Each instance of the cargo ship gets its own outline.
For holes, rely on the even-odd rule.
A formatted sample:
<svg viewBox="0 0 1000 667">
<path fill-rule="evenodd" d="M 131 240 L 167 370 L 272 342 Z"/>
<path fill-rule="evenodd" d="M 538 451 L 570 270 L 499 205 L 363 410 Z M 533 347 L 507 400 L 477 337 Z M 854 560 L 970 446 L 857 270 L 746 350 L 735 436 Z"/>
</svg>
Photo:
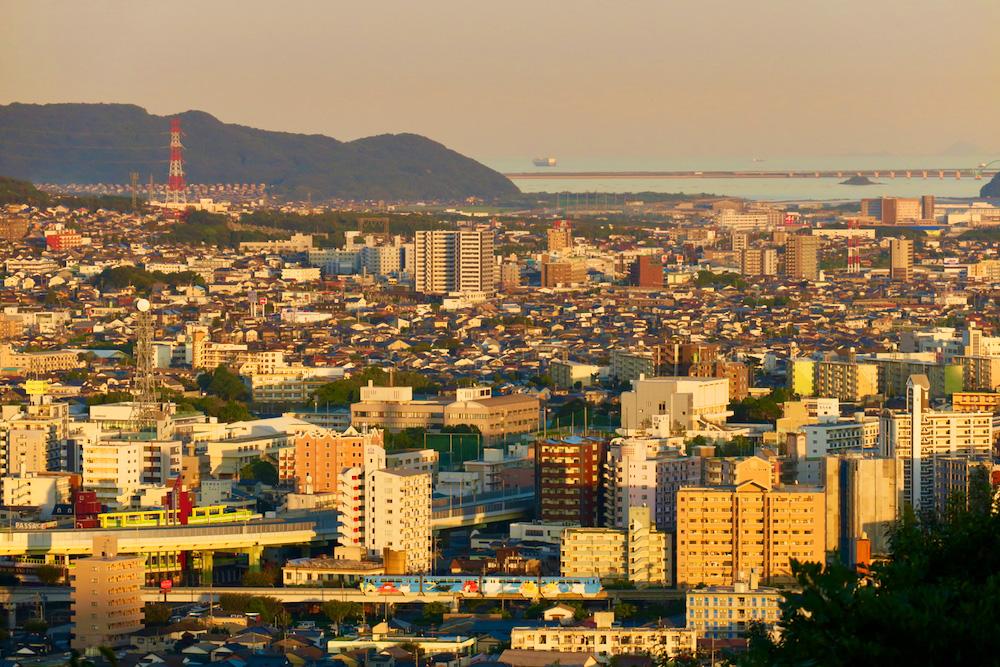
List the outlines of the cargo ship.
<svg viewBox="0 0 1000 667">
<path fill-rule="evenodd" d="M 557 159 L 553 157 L 547 157 L 543 158 L 535 158 L 532 163 L 537 167 L 553 167 L 557 166 Z"/>
</svg>

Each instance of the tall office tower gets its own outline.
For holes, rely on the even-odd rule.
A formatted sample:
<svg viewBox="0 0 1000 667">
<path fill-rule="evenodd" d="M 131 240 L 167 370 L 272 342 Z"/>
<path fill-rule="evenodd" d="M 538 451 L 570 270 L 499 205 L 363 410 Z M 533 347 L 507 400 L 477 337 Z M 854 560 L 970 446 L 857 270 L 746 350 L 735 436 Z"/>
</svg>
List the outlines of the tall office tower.
<svg viewBox="0 0 1000 667">
<path fill-rule="evenodd" d="M 93 556 L 76 560 L 72 575 L 71 614 L 74 630 L 71 647 L 87 655 L 98 655 L 98 647 L 105 646 L 116 648 L 128 644 L 131 634 L 142 629 L 144 570 L 144 557 L 136 555 L 117 555 L 117 538 L 107 536 L 94 539 Z"/>
<path fill-rule="evenodd" d="M 381 556 L 385 549 L 405 553 L 405 573 L 410 574 L 430 573 L 433 566 L 431 528 L 431 512 L 432 476 L 429 472 L 403 469 L 398 470 L 378 470 L 371 474 L 365 490 L 366 515 L 365 519 L 366 545 L 370 554 Z"/>
<path fill-rule="evenodd" d="M 786 241 L 784 262 L 785 274 L 791 278 L 815 281 L 819 279 L 819 271 L 818 254 L 820 241 L 818 237 L 807 235 L 794 235 Z"/>
<path fill-rule="evenodd" d="M 921 198 L 921 220 L 936 220 L 936 204 L 934 195 L 923 195 Z"/>
<path fill-rule="evenodd" d="M 992 412 L 970 412 L 936 411 L 929 408 L 930 383 L 926 375 L 912 375 L 907 384 L 907 411 L 883 411 L 880 421 L 879 445 L 881 456 L 899 458 L 903 460 L 905 498 L 917 512 L 932 512 L 935 508 L 934 479 L 934 461 L 936 457 L 945 456 L 972 458 L 990 457 L 992 449 Z"/>
<path fill-rule="evenodd" d="M 569 220 L 559 220 L 554 222 L 552 227 L 547 230 L 547 249 L 549 253 L 561 253 L 562 251 L 572 249 L 573 245 L 572 232 L 571 226 Z"/>
<path fill-rule="evenodd" d="M 745 232 L 733 232 L 731 239 L 731 249 L 735 252 L 739 252 L 748 249 L 749 245 L 749 234 Z"/>
<path fill-rule="evenodd" d="M 572 437 L 564 439 L 547 439 L 535 443 L 535 452 L 537 496 L 539 504 L 539 518 L 544 521 L 565 522 L 574 523 L 584 527 L 595 527 L 600 525 L 603 503 L 603 490 L 601 482 L 601 469 L 605 459 L 606 441 L 595 437 Z"/>
<path fill-rule="evenodd" d="M 913 240 L 902 238 L 894 238 L 890 240 L 890 276 L 893 281 L 908 282 L 912 280 L 914 256 Z"/>
<path fill-rule="evenodd" d="M 494 256 L 494 236 L 492 231 L 446 230 L 426 230 L 417 232 L 414 247 L 414 264 L 415 288 L 417 292 L 438 294 L 455 293 L 490 293 L 496 289 L 496 260 Z"/>
</svg>

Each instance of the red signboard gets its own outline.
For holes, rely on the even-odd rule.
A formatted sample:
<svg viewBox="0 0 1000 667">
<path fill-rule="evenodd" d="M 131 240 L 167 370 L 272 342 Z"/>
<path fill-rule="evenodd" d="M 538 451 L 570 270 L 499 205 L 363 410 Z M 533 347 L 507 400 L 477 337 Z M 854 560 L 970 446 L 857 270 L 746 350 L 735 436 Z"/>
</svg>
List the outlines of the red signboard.
<svg viewBox="0 0 1000 667">
<path fill-rule="evenodd" d="M 160 587 L 161 591 L 165 593 L 170 591 L 172 588 L 172 580 L 167 579 L 160 582 Z"/>
</svg>

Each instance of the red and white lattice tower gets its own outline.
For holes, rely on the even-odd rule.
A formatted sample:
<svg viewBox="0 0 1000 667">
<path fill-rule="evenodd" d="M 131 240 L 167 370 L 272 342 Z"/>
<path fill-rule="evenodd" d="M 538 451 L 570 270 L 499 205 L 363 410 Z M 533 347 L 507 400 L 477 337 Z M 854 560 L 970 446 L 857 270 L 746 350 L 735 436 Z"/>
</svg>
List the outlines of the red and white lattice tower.
<svg viewBox="0 0 1000 667">
<path fill-rule="evenodd" d="M 849 229 L 847 256 L 847 269 L 848 273 L 860 273 L 861 269 L 859 239 L 857 233 L 860 227 L 860 222 L 856 219 L 850 219 L 848 222 L 848 231 Z"/>
<path fill-rule="evenodd" d="M 183 168 L 181 133 L 180 122 L 179 118 L 172 118 L 171 122 L 170 139 L 170 157 L 167 188 L 165 204 L 181 206 L 187 203 L 186 190 L 186 183 Z"/>
</svg>

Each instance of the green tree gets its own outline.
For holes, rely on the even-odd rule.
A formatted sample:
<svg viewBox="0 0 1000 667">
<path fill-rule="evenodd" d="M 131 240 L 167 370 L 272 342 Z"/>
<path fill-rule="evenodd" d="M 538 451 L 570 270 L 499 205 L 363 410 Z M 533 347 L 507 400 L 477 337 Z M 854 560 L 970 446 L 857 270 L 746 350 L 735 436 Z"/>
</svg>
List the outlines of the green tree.
<svg viewBox="0 0 1000 667">
<path fill-rule="evenodd" d="M 1000 516 L 993 504 L 991 487 L 985 474 L 975 474 L 967 501 L 952 502 L 943 516 L 928 516 L 919 521 L 912 512 L 906 512 L 892 534 L 890 559 L 874 565 L 866 575 L 844 565 L 794 564 L 793 573 L 801 591 L 788 593 L 782 605 L 781 634 L 777 640 L 757 627 L 751 635 L 749 651 L 740 661 L 746 665 L 959 665 L 991 662 L 1000 652 L 1000 596 Z"/>
<path fill-rule="evenodd" d="M 248 587 L 272 587 L 276 586 L 278 579 L 278 571 L 268 566 L 257 571 L 252 570 L 245 573 L 242 580 L 243 586 Z"/>
<path fill-rule="evenodd" d="M 424 604 L 422 611 L 422 621 L 426 624 L 430 624 L 439 625 L 443 620 L 443 615 L 449 611 L 449 606 L 442 602 L 436 601 Z"/>
<path fill-rule="evenodd" d="M 36 634 L 43 634 L 47 632 L 49 625 L 44 619 L 36 618 L 35 618 L 24 621 L 23 628 L 26 632 Z"/>
<path fill-rule="evenodd" d="M 334 600 L 326 602 L 322 605 L 322 612 L 336 628 L 339 635 L 340 624 L 346 619 L 352 617 L 360 617 L 362 612 L 361 604 L 343 601 Z"/>
<path fill-rule="evenodd" d="M 257 481 L 267 485 L 274 486 L 278 484 L 278 472 L 273 464 L 262 459 L 258 459 L 244 466 L 240 471 L 240 480 Z"/>
<path fill-rule="evenodd" d="M 249 391 L 239 375 L 230 371 L 227 367 L 220 365 L 213 372 L 200 375 L 197 380 L 200 388 L 205 392 L 228 401 L 245 400 L 249 395 Z"/>
<path fill-rule="evenodd" d="M 58 585 L 62 581 L 64 573 L 62 568 L 51 564 L 42 564 L 35 571 L 40 583 L 47 586 L 53 586 Z"/>
<path fill-rule="evenodd" d="M 228 593 L 222 593 L 219 598 L 219 605 L 222 610 L 231 614 L 243 614 L 247 612 L 254 597 L 246 594 Z"/>
<path fill-rule="evenodd" d="M 162 603 L 150 603 L 145 605 L 144 610 L 144 622 L 147 627 L 152 626 L 162 626 L 167 625 L 172 614 L 172 610 L 169 605 Z"/>
</svg>

